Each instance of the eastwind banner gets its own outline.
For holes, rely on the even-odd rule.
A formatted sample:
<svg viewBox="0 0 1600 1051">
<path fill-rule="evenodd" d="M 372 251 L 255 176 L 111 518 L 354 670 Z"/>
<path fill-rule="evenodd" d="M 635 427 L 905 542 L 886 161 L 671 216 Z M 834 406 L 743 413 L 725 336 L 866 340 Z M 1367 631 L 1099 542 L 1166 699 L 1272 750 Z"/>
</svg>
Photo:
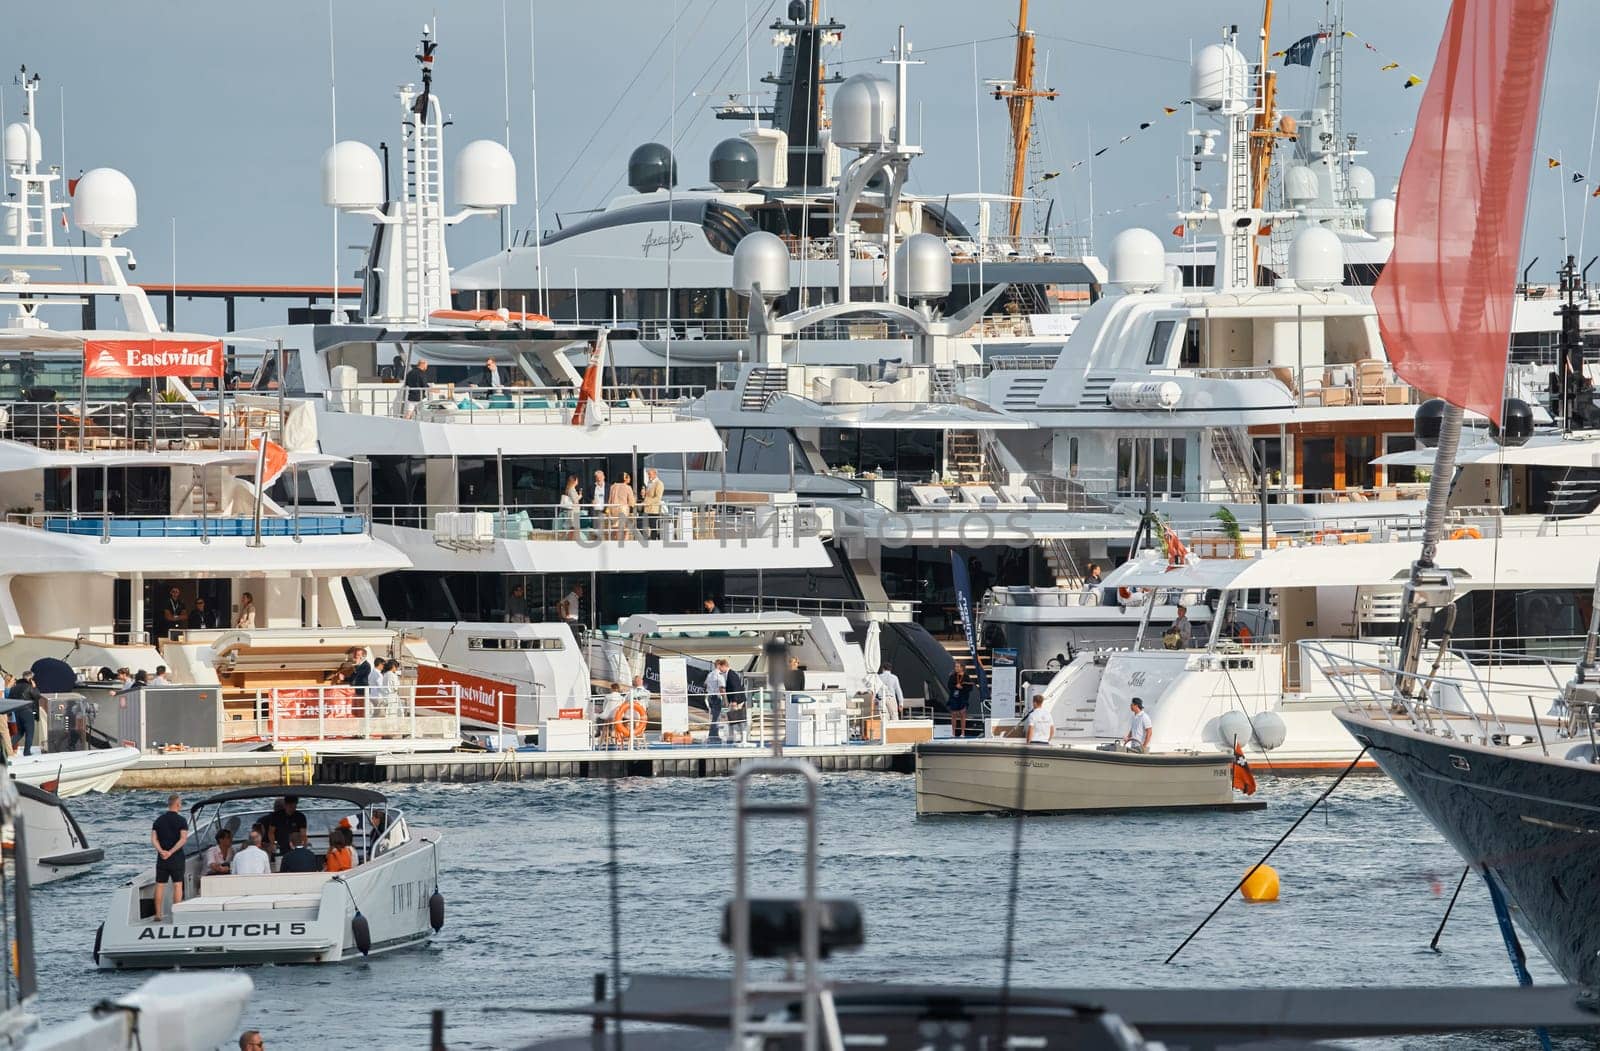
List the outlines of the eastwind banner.
<svg viewBox="0 0 1600 1051">
<path fill-rule="evenodd" d="M 87 340 L 84 345 L 85 374 L 89 378 L 223 377 L 225 359 L 222 341 L 192 341 L 158 338 L 125 340 Z"/>
</svg>

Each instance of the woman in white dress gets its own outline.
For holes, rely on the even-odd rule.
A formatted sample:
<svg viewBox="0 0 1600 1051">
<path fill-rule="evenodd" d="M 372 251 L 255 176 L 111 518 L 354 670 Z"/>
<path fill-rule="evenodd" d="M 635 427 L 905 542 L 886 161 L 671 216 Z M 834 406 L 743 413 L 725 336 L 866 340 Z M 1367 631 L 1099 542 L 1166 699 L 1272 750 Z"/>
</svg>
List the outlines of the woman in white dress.
<svg viewBox="0 0 1600 1051">
<path fill-rule="evenodd" d="M 244 592 L 241 597 L 241 601 L 234 622 L 234 628 L 249 630 L 256 628 L 256 609 L 253 603 L 253 597 L 250 592 Z"/>
<path fill-rule="evenodd" d="M 580 540 L 581 516 L 581 494 L 579 490 L 577 475 L 568 476 L 566 486 L 560 497 L 560 509 L 558 513 L 558 528 L 564 527 L 568 533 L 566 540 Z"/>
<path fill-rule="evenodd" d="M 403 715 L 400 695 L 401 689 L 400 664 L 397 659 L 389 659 L 381 676 L 381 683 L 384 694 L 384 710 L 391 716 Z"/>
</svg>

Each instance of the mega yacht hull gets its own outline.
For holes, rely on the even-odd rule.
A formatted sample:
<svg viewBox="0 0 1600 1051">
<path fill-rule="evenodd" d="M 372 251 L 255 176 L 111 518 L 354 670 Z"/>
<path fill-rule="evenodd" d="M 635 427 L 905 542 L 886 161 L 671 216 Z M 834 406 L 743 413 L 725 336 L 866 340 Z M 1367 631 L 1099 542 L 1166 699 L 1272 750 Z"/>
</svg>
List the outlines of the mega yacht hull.
<svg viewBox="0 0 1600 1051">
<path fill-rule="evenodd" d="M 1600 925 L 1593 922 L 1588 910 L 1600 885 L 1600 851 L 1595 850 L 1600 828 L 1600 766 L 1546 757 L 1537 744 L 1515 748 L 1485 746 L 1419 732 L 1404 722 L 1342 709 L 1336 716 L 1418 808 L 1474 869 L 1499 887 L 1547 958 L 1570 983 L 1600 987 Z M 1562 741 L 1557 756 L 1571 744 Z"/>
<path fill-rule="evenodd" d="M 1265 804 L 1234 799 L 1231 757 L 1179 754 L 1140 754 L 983 741 L 925 743 L 916 748 L 916 800 L 919 815 L 1023 811 L 1027 813 L 1087 813 L 1158 809 L 1216 809 L 1255 808 Z"/>
</svg>

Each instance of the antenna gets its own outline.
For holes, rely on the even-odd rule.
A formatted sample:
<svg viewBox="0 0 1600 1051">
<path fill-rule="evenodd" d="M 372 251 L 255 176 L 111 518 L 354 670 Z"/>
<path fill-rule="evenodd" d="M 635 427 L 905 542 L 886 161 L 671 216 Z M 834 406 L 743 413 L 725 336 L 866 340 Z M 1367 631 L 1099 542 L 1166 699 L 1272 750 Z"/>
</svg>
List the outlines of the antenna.
<svg viewBox="0 0 1600 1051">
<path fill-rule="evenodd" d="M 502 28 L 501 34 L 502 48 L 504 118 L 504 144 L 508 153 L 511 149 L 511 129 L 509 67 L 509 45 L 507 23 L 507 0 L 501 0 Z M 501 209 L 500 219 L 501 245 L 502 252 L 509 246 L 509 209 Z"/>
<path fill-rule="evenodd" d="M 330 76 L 330 142 L 335 148 L 338 143 L 337 127 L 336 70 L 334 32 L 334 0 L 328 0 L 328 45 Z M 330 317 L 338 312 L 340 275 L 339 266 L 339 209 L 332 210 L 332 238 L 330 302 L 331 306 Z M 337 167 L 333 178 L 337 188 Z"/>
<path fill-rule="evenodd" d="M 541 196 L 539 170 L 539 145 L 537 125 L 535 0 L 529 0 L 529 25 L 530 125 L 532 141 L 533 193 L 534 213 L 534 239 L 538 312 L 542 315 L 547 315 L 545 288 L 547 283 L 542 264 L 542 233 Z"/>
</svg>

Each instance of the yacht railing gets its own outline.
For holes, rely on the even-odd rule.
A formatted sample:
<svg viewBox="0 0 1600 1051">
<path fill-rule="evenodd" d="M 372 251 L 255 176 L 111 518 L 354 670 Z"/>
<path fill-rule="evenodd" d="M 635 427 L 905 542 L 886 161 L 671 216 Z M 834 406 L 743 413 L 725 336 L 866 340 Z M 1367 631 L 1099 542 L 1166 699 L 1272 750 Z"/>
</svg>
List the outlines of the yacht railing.
<svg viewBox="0 0 1600 1051">
<path fill-rule="evenodd" d="M 121 539 L 197 539 L 203 542 L 223 538 L 255 537 L 257 524 L 253 515 L 126 515 L 89 511 L 9 513 L 6 522 L 71 536 L 99 537 L 105 543 Z M 287 516 L 263 515 L 260 521 L 260 534 L 264 537 L 324 537 L 358 535 L 370 531 L 364 515 L 339 512 L 302 513 L 296 509 Z"/>
<path fill-rule="evenodd" d="M 1229 367 L 1184 366 L 1149 370 L 1150 377 L 1176 376 L 1225 380 L 1270 380 L 1279 383 L 1301 407 L 1398 406 L 1417 405 L 1424 399 L 1420 391 L 1401 380 L 1387 361 L 1364 359 L 1357 362 L 1308 366 L 1253 366 Z"/>
<path fill-rule="evenodd" d="M 463 386 L 449 383 L 431 384 L 426 388 L 409 388 L 390 382 L 331 388 L 322 395 L 329 411 L 454 424 L 539 424 L 570 425 L 579 403 L 577 392 L 570 387 L 542 388 L 511 386 L 492 388 Z M 705 387 L 676 386 L 669 388 L 627 386 L 602 389 L 602 406 L 589 405 L 584 411 L 612 422 L 668 422 L 685 419 L 690 402 L 704 393 Z M 413 392 L 419 391 L 419 400 L 409 400 Z"/>
<path fill-rule="evenodd" d="M 461 693 L 459 685 L 403 685 L 387 688 L 327 684 L 259 689 L 242 697 L 224 698 L 219 711 L 224 742 L 266 741 L 291 745 L 336 740 L 373 740 L 457 742 L 461 735 Z"/>
<path fill-rule="evenodd" d="M 819 616 L 853 616 L 874 619 L 909 620 L 917 613 L 920 603 L 914 600 L 892 600 L 878 601 L 861 598 L 831 598 L 807 596 L 756 595 L 729 594 L 725 598 L 725 607 L 730 612 L 749 612 L 780 611 Z"/>
<path fill-rule="evenodd" d="M 280 434 L 281 420 L 275 408 L 229 404 L 223 409 L 218 402 L 156 401 L 132 398 L 119 401 L 11 401 L 0 404 L 0 438 L 51 450 L 83 451 L 148 451 L 152 446 L 163 449 L 245 451 L 251 438 L 263 433 Z"/>
<path fill-rule="evenodd" d="M 499 541 L 641 544 L 667 545 L 692 541 L 770 542 L 775 546 L 822 535 L 823 518 L 812 504 L 722 503 L 687 505 L 667 502 L 659 515 L 645 514 L 641 509 L 602 511 L 591 505 L 512 504 L 474 508 L 469 506 L 417 504 L 375 505 L 370 508 L 371 523 L 432 531 L 436 545 L 462 549 L 491 547 Z"/>
</svg>

